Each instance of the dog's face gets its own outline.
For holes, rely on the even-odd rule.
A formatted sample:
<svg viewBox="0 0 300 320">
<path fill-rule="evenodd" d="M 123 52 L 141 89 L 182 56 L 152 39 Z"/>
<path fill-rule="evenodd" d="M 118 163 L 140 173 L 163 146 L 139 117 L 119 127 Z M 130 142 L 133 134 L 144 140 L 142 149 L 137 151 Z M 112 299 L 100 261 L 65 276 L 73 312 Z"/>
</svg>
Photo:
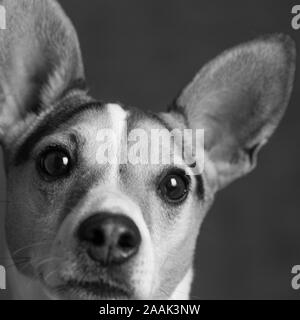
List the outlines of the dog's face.
<svg viewBox="0 0 300 320">
<path fill-rule="evenodd" d="M 294 72 L 295 51 L 290 39 L 281 35 L 256 40 L 226 52 L 205 66 L 165 113 L 155 114 L 124 108 L 118 104 L 100 103 L 88 96 L 83 86 L 84 75 L 79 47 L 74 29 L 57 4 L 49 0 L 10 1 L 6 3 L 9 21 L 23 21 L 23 28 L 12 27 L 10 33 L 0 33 L 0 88 L 2 104 L 0 110 L 0 140 L 4 148 L 8 187 L 8 203 L 6 219 L 6 231 L 9 250 L 18 272 L 37 282 L 53 298 L 89 299 L 132 298 L 156 299 L 187 295 L 196 240 L 203 219 L 217 191 L 235 179 L 249 172 L 255 165 L 257 152 L 274 131 L 282 116 L 290 95 Z M 168 163 L 121 163 L 120 156 L 126 148 L 134 146 L 136 142 L 124 140 L 133 130 L 140 130 L 150 137 L 151 130 L 204 129 L 204 170 L 194 175 L 198 160 L 192 166 L 182 155 L 182 149 L 189 149 L 193 153 L 191 144 L 175 145 L 170 151 L 175 160 Z M 99 159 L 99 151 L 103 147 L 102 130 L 110 130 L 116 135 L 111 155 L 116 161 L 102 163 Z M 162 153 L 161 142 L 150 142 L 157 147 L 158 154 Z"/>
<path fill-rule="evenodd" d="M 21 271 L 31 277 L 37 276 L 52 296 L 63 298 L 165 298 L 170 296 L 191 267 L 196 239 L 200 224 L 213 195 L 207 182 L 206 172 L 201 175 L 195 176 L 192 169 L 181 158 L 180 150 L 174 150 L 178 161 L 168 164 L 153 164 L 111 163 L 101 164 L 98 159 L 102 144 L 98 137 L 102 130 L 112 129 L 117 135 L 115 149 L 116 153 L 124 148 L 121 136 L 126 129 L 127 135 L 137 129 L 147 133 L 154 129 L 165 129 L 169 127 L 165 116 L 146 114 L 133 110 L 125 110 L 117 104 L 104 104 L 90 103 L 83 110 L 76 108 L 62 116 L 60 112 L 47 117 L 45 122 L 33 128 L 30 134 L 26 134 L 20 148 L 16 149 L 8 168 L 8 193 L 10 197 L 6 228 L 10 250 Z"/>
</svg>

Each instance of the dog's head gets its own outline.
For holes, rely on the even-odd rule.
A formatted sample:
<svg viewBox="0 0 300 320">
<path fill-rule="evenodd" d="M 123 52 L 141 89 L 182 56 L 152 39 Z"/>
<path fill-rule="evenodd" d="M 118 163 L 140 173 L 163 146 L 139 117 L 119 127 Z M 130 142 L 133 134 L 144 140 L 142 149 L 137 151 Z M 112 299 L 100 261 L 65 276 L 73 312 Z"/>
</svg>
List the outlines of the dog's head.
<svg viewBox="0 0 300 320">
<path fill-rule="evenodd" d="M 200 226 L 216 192 L 235 179 L 251 171 L 255 167 L 257 152 L 268 139 L 280 121 L 290 96 L 295 68 L 295 51 L 292 41 L 286 36 L 276 35 L 255 40 L 227 51 L 205 66 L 172 104 L 167 112 L 158 114 L 145 113 L 132 109 L 127 110 L 117 104 L 99 103 L 87 94 L 80 50 L 75 30 L 56 2 L 48 0 L 4 0 L 7 13 L 8 29 L 0 32 L 0 140 L 3 146 L 8 186 L 8 205 L 6 219 L 7 244 L 18 272 L 40 284 L 49 295 L 56 298 L 165 298 L 185 296 L 188 292 L 195 245 Z M 182 149 L 193 149 L 193 144 L 175 145 L 168 151 L 176 160 L 168 164 L 138 161 L 120 163 L 119 157 L 126 145 L 134 155 L 139 140 L 123 141 L 133 129 L 146 135 L 139 150 L 147 145 L 161 146 L 161 141 L 147 141 L 153 130 L 187 129 L 204 129 L 204 170 L 194 175 L 198 163 L 190 164 L 182 156 Z M 117 161 L 102 163 L 99 158 L 103 145 L 103 133 L 109 129 L 114 135 L 110 156 Z"/>
</svg>

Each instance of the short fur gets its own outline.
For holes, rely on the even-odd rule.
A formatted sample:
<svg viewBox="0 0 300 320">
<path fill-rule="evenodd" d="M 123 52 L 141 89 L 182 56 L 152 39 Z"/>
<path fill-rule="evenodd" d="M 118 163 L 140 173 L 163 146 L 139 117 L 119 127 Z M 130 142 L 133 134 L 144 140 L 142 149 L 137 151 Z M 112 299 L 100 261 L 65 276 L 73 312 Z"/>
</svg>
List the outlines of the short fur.
<svg viewBox="0 0 300 320">
<path fill-rule="evenodd" d="M 249 172 L 255 167 L 257 153 L 273 133 L 284 113 L 291 93 L 295 69 L 295 49 L 293 41 L 287 36 L 280 34 L 263 37 L 228 50 L 204 66 L 192 81 L 164 113 L 154 114 L 124 108 L 117 104 L 99 103 L 87 94 L 82 60 L 76 32 L 58 4 L 52 0 L 1 0 L 7 11 L 8 31 L 0 31 L 0 140 L 4 151 L 7 179 L 7 201 L 6 228 L 7 254 L 14 262 L 14 268 L 9 268 L 9 281 L 15 298 L 36 299 L 109 299 L 113 298 L 146 299 L 188 299 L 193 273 L 193 260 L 196 242 L 202 221 L 213 201 L 216 192 L 237 178 Z M 121 138 L 127 127 L 143 129 L 148 132 L 153 129 L 180 128 L 205 129 L 205 168 L 201 175 L 193 176 L 191 167 L 181 158 L 180 169 L 190 175 L 191 183 L 187 199 L 179 205 L 170 205 L 157 192 L 159 182 L 173 167 L 164 165 L 141 165 L 119 164 L 101 165 L 96 161 L 99 142 L 96 137 L 99 129 L 111 128 L 119 136 L 116 153 L 124 147 Z M 86 248 L 75 237 L 78 226 L 95 212 L 107 212 L 111 215 L 127 216 L 138 227 L 142 240 L 137 254 L 123 265 L 106 269 L 89 258 Z M 74 166 L 68 176 L 58 181 L 45 181 L 38 172 L 36 160 L 41 152 L 52 144 L 64 146 L 74 158 Z M 89 288 L 83 291 L 82 282 Z M 101 291 L 105 286 L 113 289 Z"/>
</svg>

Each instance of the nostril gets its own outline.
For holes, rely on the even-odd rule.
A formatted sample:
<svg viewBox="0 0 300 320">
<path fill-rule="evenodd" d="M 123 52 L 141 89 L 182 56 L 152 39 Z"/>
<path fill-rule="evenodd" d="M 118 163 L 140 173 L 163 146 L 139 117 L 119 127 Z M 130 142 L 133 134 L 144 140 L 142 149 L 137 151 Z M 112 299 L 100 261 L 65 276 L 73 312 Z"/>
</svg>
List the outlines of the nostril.
<svg viewBox="0 0 300 320">
<path fill-rule="evenodd" d="M 102 246 L 104 245 L 106 240 L 105 237 L 105 233 L 103 229 L 96 224 L 95 225 L 95 221 L 89 219 L 83 223 L 80 227 L 78 231 L 78 237 L 80 241 L 84 241 L 90 243 L 91 243 L 96 246 Z"/>
<path fill-rule="evenodd" d="M 96 246 L 103 246 L 105 243 L 105 236 L 103 231 L 98 229 L 96 229 L 92 230 L 92 231 L 90 239 L 88 239 L 86 240 L 91 242 Z"/>
<path fill-rule="evenodd" d="M 122 249 L 127 250 L 131 250 L 137 247 L 138 242 L 135 236 L 131 233 L 127 232 L 120 235 L 120 237 L 118 241 L 118 246 Z"/>
</svg>

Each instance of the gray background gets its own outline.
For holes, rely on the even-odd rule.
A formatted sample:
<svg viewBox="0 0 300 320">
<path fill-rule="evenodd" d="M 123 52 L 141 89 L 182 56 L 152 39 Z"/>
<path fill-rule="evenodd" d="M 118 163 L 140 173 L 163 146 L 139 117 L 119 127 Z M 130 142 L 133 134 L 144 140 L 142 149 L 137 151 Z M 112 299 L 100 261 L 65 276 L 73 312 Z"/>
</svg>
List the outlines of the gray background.
<svg viewBox="0 0 300 320">
<path fill-rule="evenodd" d="M 113 0 L 91 0 L 87 1 L 61 0 L 62 4 L 73 21 L 79 33 L 88 78 L 92 93 L 97 97 L 106 100 L 116 100 L 145 109 L 162 110 L 173 98 L 181 88 L 205 62 L 226 48 L 262 34 L 281 31 L 289 33 L 296 41 L 300 49 L 300 31 L 293 31 L 290 25 L 292 6 L 296 3 L 285 0 L 277 1 L 259 1 L 167 0 L 159 1 L 133 0 L 129 1 Z M 287 113 L 279 129 L 269 144 L 260 155 L 258 169 L 246 178 L 236 182 L 217 196 L 216 202 L 205 221 L 199 238 L 195 269 L 197 275 L 194 282 L 192 297 L 204 299 L 247 299 L 300 298 L 300 291 L 295 291 L 290 287 L 292 265 L 300 264 L 300 250 L 299 173 L 300 153 L 299 149 L 300 133 L 299 119 L 300 111 L 299 71 L 298 71 L 293 96 Z M 4 191 L 5 187 L 2 165 L 0 159 L 0 201 L 5 199 Z M 4 210 L 3 201 L 0 205 L 0 227 Z M 7 297 L 4 293 L 0 291 L 0 298 Z M 298 70 L 300 69 L 300 58 L 298 58 Z"/>
</svg>

